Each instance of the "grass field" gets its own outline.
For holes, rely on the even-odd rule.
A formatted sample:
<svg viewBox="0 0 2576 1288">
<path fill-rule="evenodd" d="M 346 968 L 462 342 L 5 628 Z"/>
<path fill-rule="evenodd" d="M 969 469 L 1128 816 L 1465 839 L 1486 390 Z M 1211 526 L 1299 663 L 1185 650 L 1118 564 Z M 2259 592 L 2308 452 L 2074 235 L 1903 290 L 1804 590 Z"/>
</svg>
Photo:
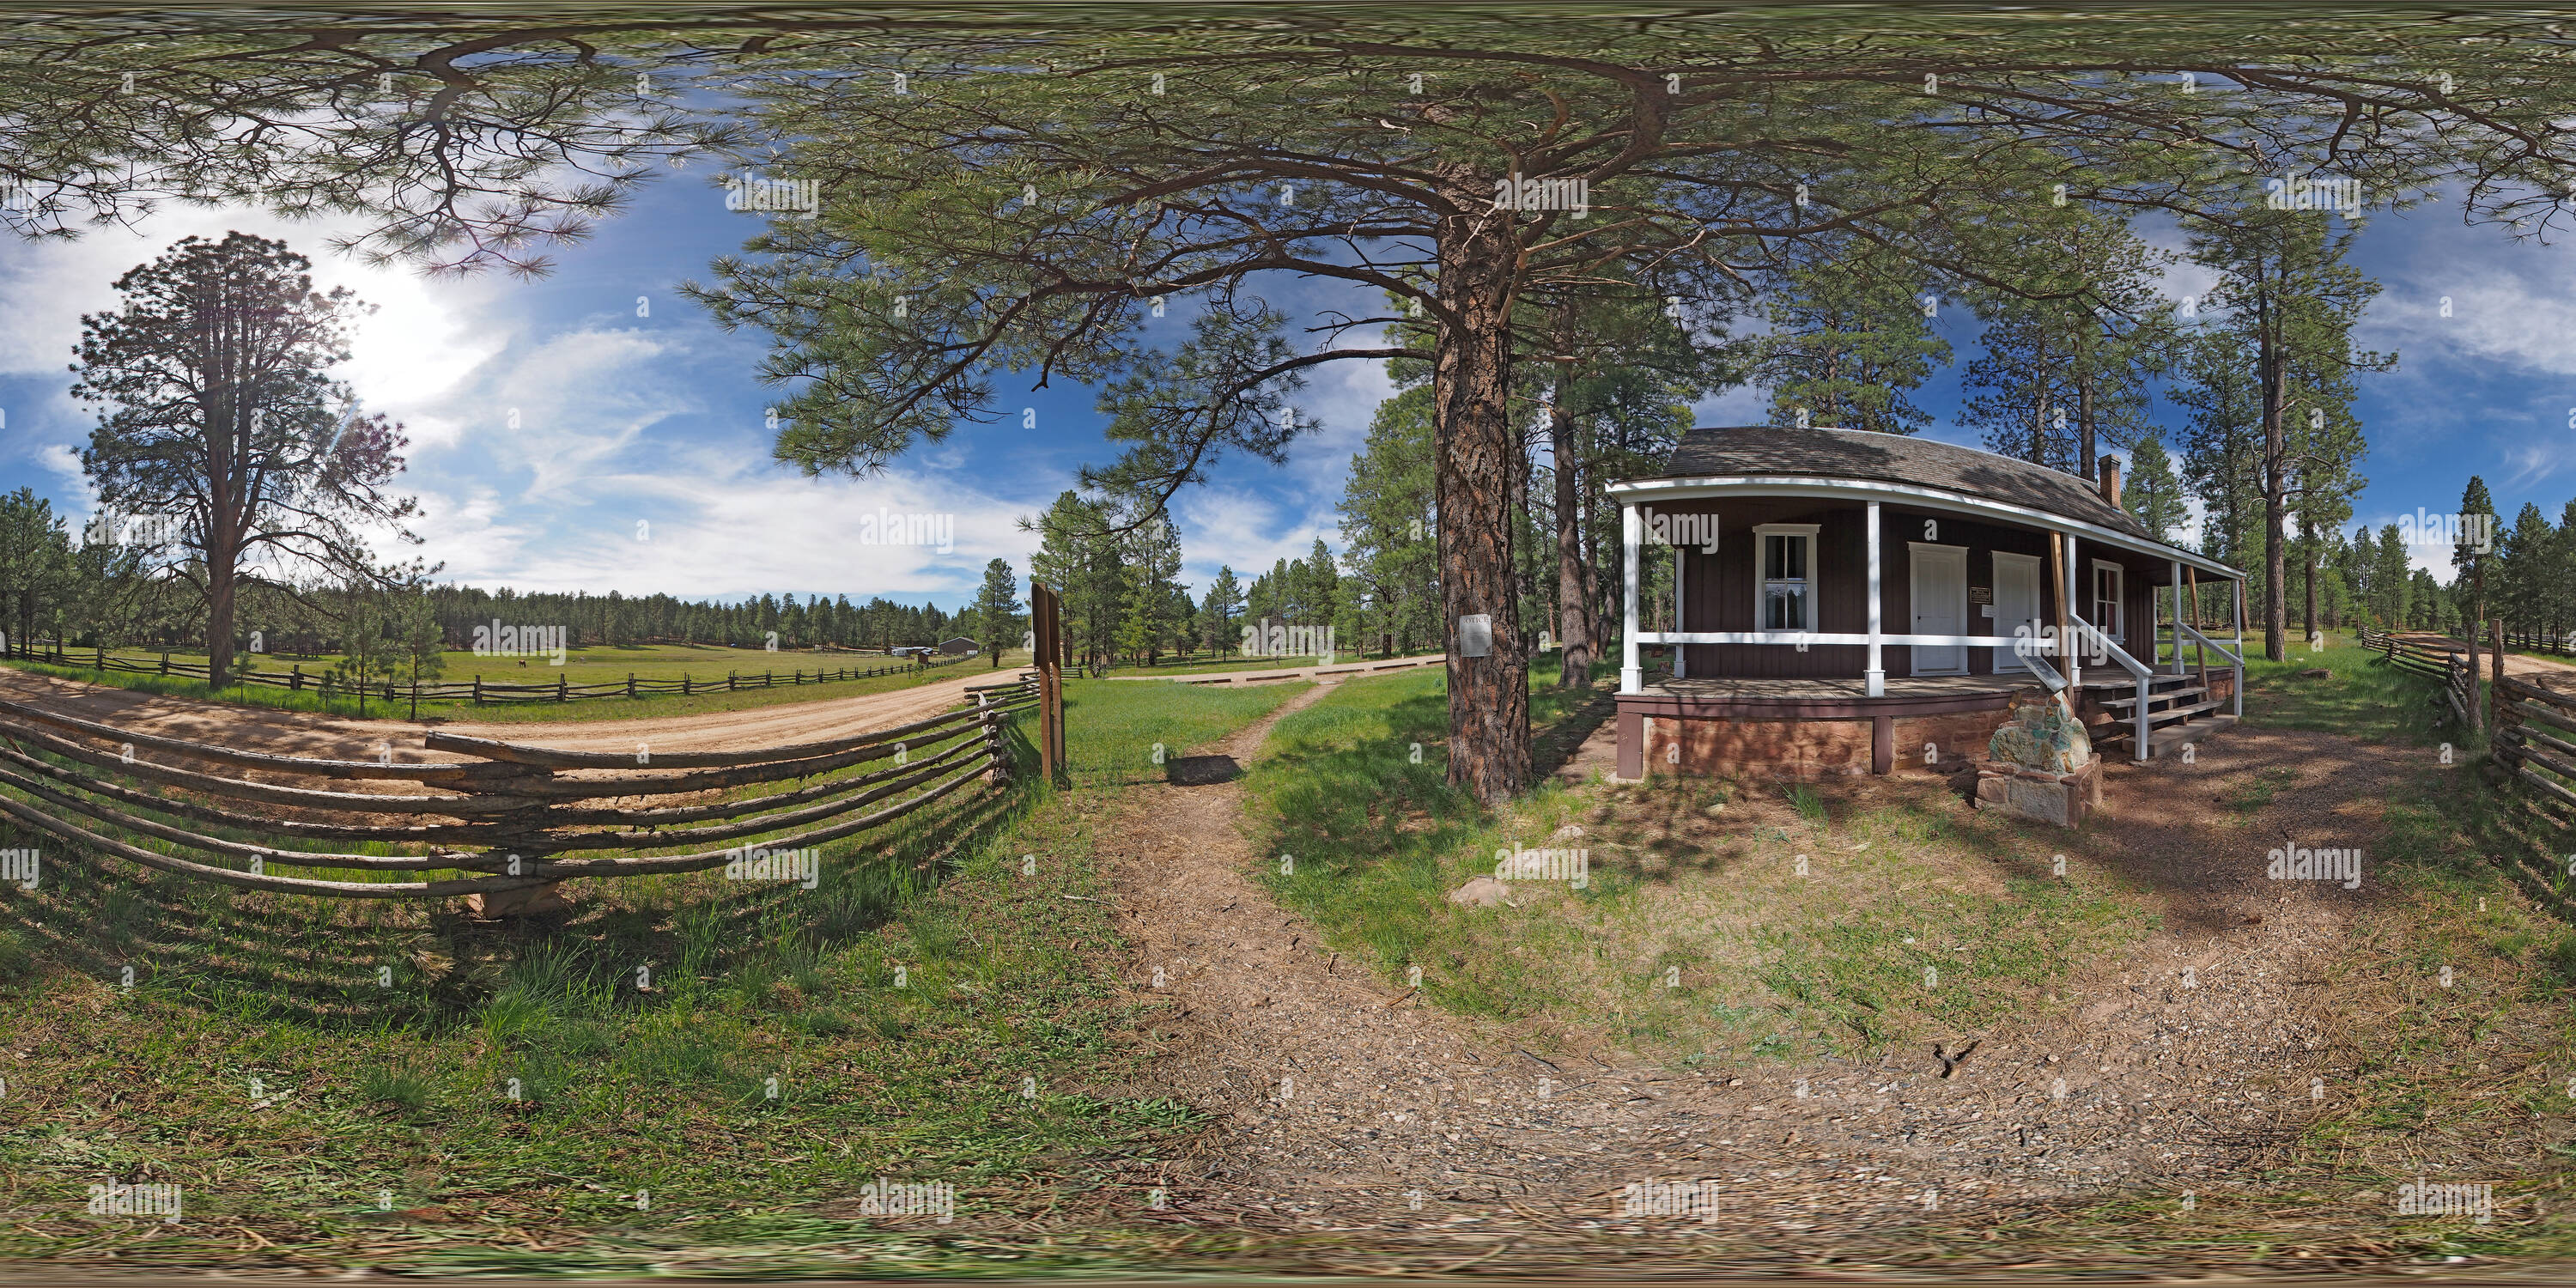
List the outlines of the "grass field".
<svg viewBox="0 0 2576 1288">
<path fill-rule="evenodd" d="M 1193 1123 L 1178 1105 L 1096 1094 L 1131 1064 L 1133 1011 L 1105 964 L 1116 941 L 1077 804 L 1132 780 L 1138 746 L 1201 742 L 1271 709 L 1294 685 L 1246 691 L 1074 684 L 1070 752 L 1086 790 L 1072 797 L 1030 781 L 998 794 L 971 794 L 827 852 L 819 888 L 729 883 L 718 873 L 577 884 L 577 912 L 561 924 L 477 925 L 439 907 L 334 903 L 224 890 L 130 869 L 50 860 L 38 891 L 0 890 L 0 1049 L 11 1053 L 0 1136 L 0 1255 L 296 1263 L 355 1259 L 453 1269 L 651 1267 L 660 1248 L 760 1242 L 863 1250 L 913 1269 L 978 1260 L 856 1217 L 857 1187 L 874 1178 L 953 1183 L 960 1212 L 1077 1213 L 1099 1223 L 1147 1205 L 1164 1144 Z M 82 1219 L 83 1186 L 108 1178 L 183 1184 L 188 1225 Z M 1114 1242 L 1051 1254 L 1069 1266 L 1115 1256 Z"/>
<path fill-rule="evenodd" d="M 488 683 L 552 683 L 559 674 L 570 684 L 612 683 L 633 674 L 640 679 L 676 679 L 685 674 L 717 686 L 713 693 L 596 698 L 567 702 L 421 702 L 417 717 L 423 722 L 539 723 L 647 718 L 740 710 L 882 692 L 981 673 L 1000 680 L 1029 664 L 1026 650 L 1007 651 L 998 670 L 982 657 L 861 679 L 814 684 L 810 678 L 819 670 L 866 669 L 894 664 L 882 656 L 841 653 L 799 653 L 697 646 L 657 645 L 567 650 L 567 664 L 559 669 L 538 658 L 522 669 L 515 661 L 450 652 L 442 680 L 469 680 L 479 673 Z M 216 692 L 199 680 L 12 659 L 0 664 L 126 689 L 273 708 L 376 718 L 411 718 L 411 705 L 404 699 L 389 711 L 380 696 L 363 700 L 336 692 L 327 702 L 316 689 L 296 691 L 261 685 L 235 685 Z M 775 674 L 777 687 L 722 689 L 728 672 L 754 683 L 765 673 Z M 263 672 L 297 664 L 263 656 L 251 660 Z M 111 653 L 149 663 L 159 653 Z M 304 665 L 309 677 L 327 668 L 327 660 Z M 204 656 L 173 653 L 172 657 L 201 663 Z M 791 673 L 802 670 L 809 681 L 791 684 Z"/>
</svg>

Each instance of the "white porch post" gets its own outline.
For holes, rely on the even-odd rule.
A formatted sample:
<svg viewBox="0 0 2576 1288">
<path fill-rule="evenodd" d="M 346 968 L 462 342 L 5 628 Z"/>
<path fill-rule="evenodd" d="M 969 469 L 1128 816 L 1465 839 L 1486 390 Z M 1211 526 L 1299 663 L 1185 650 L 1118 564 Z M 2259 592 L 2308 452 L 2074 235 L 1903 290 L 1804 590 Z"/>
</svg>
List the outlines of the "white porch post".
<svg viewBox="0 0 2576 1288">
<path fill-rule="evenodd" d="M 1641 521 L 1634 504 L 1623 503 L 1621 509 L 1623 556 L 1623 651 L 1619 693 L 1634 694 L 1643 690 L 1638 641 Z"/>
<path fill-rule="evenodd" d="M 2181 563 L 2177 561 L 2171 561 L 2170 583 L 2170 605 L 2169 618 L 2174 627 L 2171 633 L 2173 643 L 2172 674 L 2183 675 L 2185 670 L 2181 655 L 2182 637 L 2181 623 L 2182 619 L 2183 576 Z"/>
<path fill-rule="evenodd" d="M 2074 533 L 2065 533 L 2063 544 L 2065 565 L 2064 584 L 2068 600 L 2067 615 L 2070 619 L 2080 618 L 2081 614 L 2075 611 L 2076 606 L 2087 604 L 2089 597 L 2078 579 L 2079 562 Z M 2081 647 L 2079 641 L 2070 638 L 2059 642 L 2065 654 L 2065 677 L 2071 691 L 2081 688 Z"/>
<path fill-rule="evenodd" d="M 1873 500 L 1867 504 L 1867 555 L 1868 631 L 1869 639 L 1865 675 L 1866 695 L 1872 697 L 1884 696 L 1882 596 L 1881 523 L 1881 504 Z"/>
<path fill-rule="evenodd" d="M 1675 631 L 1685 631 L 1689 629 L 1684 612 L 1685 599 L 1684 590 L 1685 546 L 1677 541 L 1673 546 L 1675 560 L 1674 577 L 1674 609 L 1673 622 Z M 1686 646 L 1674 645 L 1673 650 L 1673 674 L 1677 679 L 1686 676 Z"/>
</svg>

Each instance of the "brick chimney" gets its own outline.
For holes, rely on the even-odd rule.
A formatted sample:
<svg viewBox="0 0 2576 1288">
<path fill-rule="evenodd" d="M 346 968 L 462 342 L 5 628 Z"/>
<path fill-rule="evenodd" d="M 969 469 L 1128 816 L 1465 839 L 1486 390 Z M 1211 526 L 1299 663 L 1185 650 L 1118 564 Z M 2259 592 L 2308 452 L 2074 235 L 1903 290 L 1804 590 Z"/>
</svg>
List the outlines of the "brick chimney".
<svg viewBox="0 0 2576 1288">
<path fill-rule="evenodd" d="M 2106 454 L 2099 458 L 2099 486 L 2102 497 L 2108 504 L 2116 509 L 2121 507 L 2122 501 L 2120 466 L 2116 458 Z"/>
</svg>

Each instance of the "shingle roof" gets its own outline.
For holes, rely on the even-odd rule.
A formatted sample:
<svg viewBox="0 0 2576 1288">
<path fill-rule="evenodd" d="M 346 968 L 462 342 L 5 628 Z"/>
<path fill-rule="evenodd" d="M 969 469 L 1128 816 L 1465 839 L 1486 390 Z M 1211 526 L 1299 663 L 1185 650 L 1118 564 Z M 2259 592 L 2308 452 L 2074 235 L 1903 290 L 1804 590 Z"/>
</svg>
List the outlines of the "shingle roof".
<svg viewBox="0 0 2576 1288">
<path fill-rule="evenodd" d="M 1662 471 L 1639 479 L 1728 475 L 1789 475 L 1881 481 L 1945 489 L 2080 520 L 2147 540 L 2153 539 L 2131 515 L 2105 501 L 2092 483 L 2076 476 L 2012 458 L 1916 437 L 1859 430 L 1757 426 L 1692 429 L 1684 436 Z"/>
</svg>

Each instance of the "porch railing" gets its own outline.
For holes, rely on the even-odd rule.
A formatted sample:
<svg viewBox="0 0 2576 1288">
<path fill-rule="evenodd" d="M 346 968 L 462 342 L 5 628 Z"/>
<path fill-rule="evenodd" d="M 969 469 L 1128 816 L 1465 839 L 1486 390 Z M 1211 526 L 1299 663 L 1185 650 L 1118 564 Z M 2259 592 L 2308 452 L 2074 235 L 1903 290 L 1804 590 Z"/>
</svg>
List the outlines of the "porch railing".
<svg viewBox="0 0 2576 1288">
<path fill-rule="evenodd" d="M 2069 613 L 2069 630 L 2076 639 L 2090 641 L 2090 653 L 2096 657 L 2106 657 L 2122 666 L 2132 677 L 2135 688 L 2133 759 L 2143 763 L 2148 757 L 2148 739 L 2150 728 L 2150 669 L 2123 649 L 2106 634 L 2078 615 Z"/>
<path fill-rule="evenodd" d="M 2232 678 L 2231 690 L 2235 716 L 2241 719 L 2243 713 L 2244 663 L 2241 655 L 2210 639 L 2188 624 L 2176 623 L 2178 629 L 2190 637 L 2191 642 L 2204 649 L 2216 651 L 2230 665 Z M 2176 658 L 2180 657 L 2180 641 L 2177 641 Z"/>
</svg>

